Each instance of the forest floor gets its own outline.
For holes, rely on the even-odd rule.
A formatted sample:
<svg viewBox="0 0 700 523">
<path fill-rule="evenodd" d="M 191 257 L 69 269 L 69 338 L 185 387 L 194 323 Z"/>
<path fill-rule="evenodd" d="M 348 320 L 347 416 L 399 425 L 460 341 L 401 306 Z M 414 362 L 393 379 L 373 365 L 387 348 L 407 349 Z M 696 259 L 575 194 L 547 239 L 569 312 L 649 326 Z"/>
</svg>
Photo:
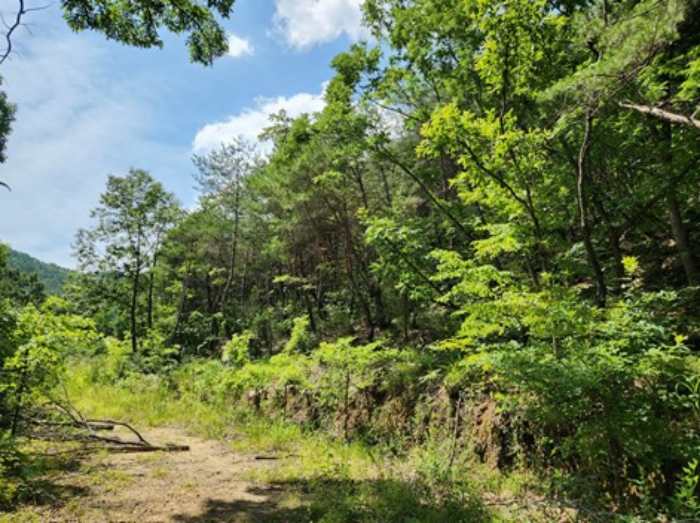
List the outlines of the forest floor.
<svg viewBox="0 0 700 523">
<path fill-rule="evenodd" d="M 177 444 L 190 446 L 190 450 L 182 452 L 120 453 L 93 452 L 84 456 L 70 468 L 52 476 L 42 496 L 11 514 L 0 516 L 0 521 L 115 522 L 283 522 L 304 520 L 305 507 L 297 495 L 288 488 L 251 479 L 278 465 L 278 461 L 295 457 L 257 456 L 234 452 L 224 443 L 192 436 L 180 428 L 150 428 L 142 434 L 153 445 Z"/>
</svg>

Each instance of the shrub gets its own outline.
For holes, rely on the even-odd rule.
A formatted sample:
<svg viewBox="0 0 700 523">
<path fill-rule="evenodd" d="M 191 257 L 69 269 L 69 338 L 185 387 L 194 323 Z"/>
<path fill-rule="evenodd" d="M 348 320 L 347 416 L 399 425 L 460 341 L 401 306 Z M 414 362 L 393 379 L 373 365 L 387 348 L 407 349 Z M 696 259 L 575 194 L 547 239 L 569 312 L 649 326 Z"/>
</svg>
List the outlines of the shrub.
<svg viewBox="0 0 700 523">
<path fill-rule="evenodd" d="M 240 334 L 235 334 L 231 339 L 224 347 L 222 354 L 222 361 L 226 364 L 236 367 L 241 367 L 250 361 L 250 343 L 253 338 L 253 333 L 246 331 Z"/>
</svg>

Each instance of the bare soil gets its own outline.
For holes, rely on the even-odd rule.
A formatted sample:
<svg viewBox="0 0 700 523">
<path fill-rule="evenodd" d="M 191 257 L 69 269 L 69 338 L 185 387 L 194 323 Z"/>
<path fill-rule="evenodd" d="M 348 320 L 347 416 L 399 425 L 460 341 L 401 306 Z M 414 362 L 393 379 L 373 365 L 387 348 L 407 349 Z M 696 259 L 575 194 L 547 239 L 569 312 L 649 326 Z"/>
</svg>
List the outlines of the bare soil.
<svg viewBox="0 0 700 523">
<path fill-rule="evenodd" d="M 98 453 L 87 457 L 78 471 L 60 476 L 54 480 L 62 491 L 72 493 L 60 503 L 24 508 L 15 515 L 16 521 L 117 522 L 279 522 L 304 521 L 305 510 L 298 497 L 287 489 L 250 480 L 252 474 L 277 465 L 275 461 L 233 452 L 223 443 L 191 436 L 177 428 L 154 428 L 143 432 L 143 436 L 154 445 L 188 445 L 191 450 L 183 452 L 131 453 Z"/>
</svg>

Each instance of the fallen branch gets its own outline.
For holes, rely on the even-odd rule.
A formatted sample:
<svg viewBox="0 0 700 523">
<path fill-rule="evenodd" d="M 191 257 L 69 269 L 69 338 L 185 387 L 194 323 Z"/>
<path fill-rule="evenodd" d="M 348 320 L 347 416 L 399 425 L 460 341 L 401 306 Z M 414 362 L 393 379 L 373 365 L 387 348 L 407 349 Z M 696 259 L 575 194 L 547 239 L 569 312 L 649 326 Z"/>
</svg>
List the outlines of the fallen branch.
<svg viewBox="0 0 700 523">
<path fill-rule="evenodd" d="M 81 422 L 76 423 L 75 421 L 54 421 L 37 419 L 24 415 L 19 415 L 22 419 L 29 423 L 40 426 L 57 427 L 68 427 L 83 428 L 84 424 Z M 91 430 L 96 431 L 110 431 L 114 430 L 116 424 L 112 424 L 104 422 L 95 422 L 88 420 Z"/>
<path fill-rule="evenodd" d="M 269 461 L 280 460 L 287 459 L 295 457 L 300 457 L 299 455 L 295 454 L 287 454 L 289 455 L 281 456 L 272 456 L 258 455 L 254 456 L 254 459 L 264 461 L 262 460 Z"/>
<path fill-rule="evenodd" d="M 132 426 L 126 422 L 103 419 L 88 419 L 66 398 L 67 406 L 62 404 L 55 399 L 51 402 L 59 411 L 70 418 L 68 425 L 87 430 L 87 438 L 98 441 L 117 446 L 108 448 L 108 452 L 154 452 L 161 451 L 165 452 L 184 451 L 190 451 L 190 446 L 168 444 L 164 446 L 159 446 L 153 445 L 149 442 Z M 137 441 L 127 441 L 115 436 L 103 436 L 95 433 L 98 428 L 110 426 L 114 428 L 118 426 L 129 430 L 137 439 Z"/>
<path fill-rule="evenodd" d="M 153 446 L 133 445 L 126 444 L 123 446 L 108 448 L 108 452 L 112 453 L 151 452 L 178 452 L 189 451 L 190 447 L 186 445 L 174 445 L 170 444 L 163 446 Z"/>
<path fill-rule="evenodd" d="M 149 447 L 152 445 L 142 437 L 140 433 L 130 425 L 128 423 L 108 420 L 90 420 L 84 417 L 81 412 L 68 402 L 69 408 L 63 405 L 54 400 L 54 405 L 62 412 L 69 417 L 75 425 L 82 427 L 88 430 L 90 438 L 112 443 L 121 444 L 138 444 Z M 138 439 L 138 443 L 132 442 L 126 442 L 118 438 L 106 437 L 95 434 L 92 425 L 94 424 L 110 424 L 124 427 L 131 431 Z"/>
<path fill-rule="evenodd" d="M 103 420 L 99 419 L 97 420 L 85 420 L 90 425 L 97 424 L 117 426 L 121 426 L 131 431 L 138 439 L 141 444 L 148 446 L 153 446 L 145 440 L 138 431 L 128 424 L 128 423 L 110 420 Z"/>
<path fill-rule="evenodd" d="M 49 432 L 49 437 L 79 441 L 85 444 L 89 441 L 99 442 L 107 445 L 107 452 L 167 452 L 190 451 L 190 446 L 172 444 L 154 445 L 147 441 L 139 431 L 128 423 L 109 419 L 88 419 L 71 401 L 63 383 L 63 394 L 60 398 L 50 397 L 48 401 L 36 407 L 28 413 L 19 413 L 17 417 L 29 424 L 47 428 Z M 112 435 L 102 435 L 97 432 L 112 431 L 119 427 L 124 428 L 134 436 L 123 439 L 116 434 Z M 57 410 L 60 417 L 56 417 Z"/>
</svg>

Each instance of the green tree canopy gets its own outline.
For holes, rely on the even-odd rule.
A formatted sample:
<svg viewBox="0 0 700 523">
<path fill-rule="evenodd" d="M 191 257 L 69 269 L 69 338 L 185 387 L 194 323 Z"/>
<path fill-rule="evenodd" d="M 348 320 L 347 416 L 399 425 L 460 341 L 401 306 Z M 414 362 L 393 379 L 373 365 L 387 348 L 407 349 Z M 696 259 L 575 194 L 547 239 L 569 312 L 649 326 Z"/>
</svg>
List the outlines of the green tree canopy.
<svg viewBox="0 0 700 523">
<path fill-rule="evenodd" d="M 124 177 L 109 175 L 106 191 L 101 196 L 99 206 L 92 210 L 91 216 L 97 222 L 92 228 L 78 230 L 74 247 L 80 270 L 91 275 L 93 284 L 103 280 L 110 282 L 121 279 L 129 290 L 122 295 L 127 299 L 121 305 L 129 311 L 130 332 L 133 351 L 137 352 L 140 329 L 139 296 L 145 295 L 148 327 L 152 325 L 153 304 L 152 300 L 154 272 L 163 240 L 167 231 L 177 221 L 180 211 L 173 194 L 167 191 L 145 171 L 134 168 Z M 147 285 L 142 281 L 148 272 Z"/>
</svg>

